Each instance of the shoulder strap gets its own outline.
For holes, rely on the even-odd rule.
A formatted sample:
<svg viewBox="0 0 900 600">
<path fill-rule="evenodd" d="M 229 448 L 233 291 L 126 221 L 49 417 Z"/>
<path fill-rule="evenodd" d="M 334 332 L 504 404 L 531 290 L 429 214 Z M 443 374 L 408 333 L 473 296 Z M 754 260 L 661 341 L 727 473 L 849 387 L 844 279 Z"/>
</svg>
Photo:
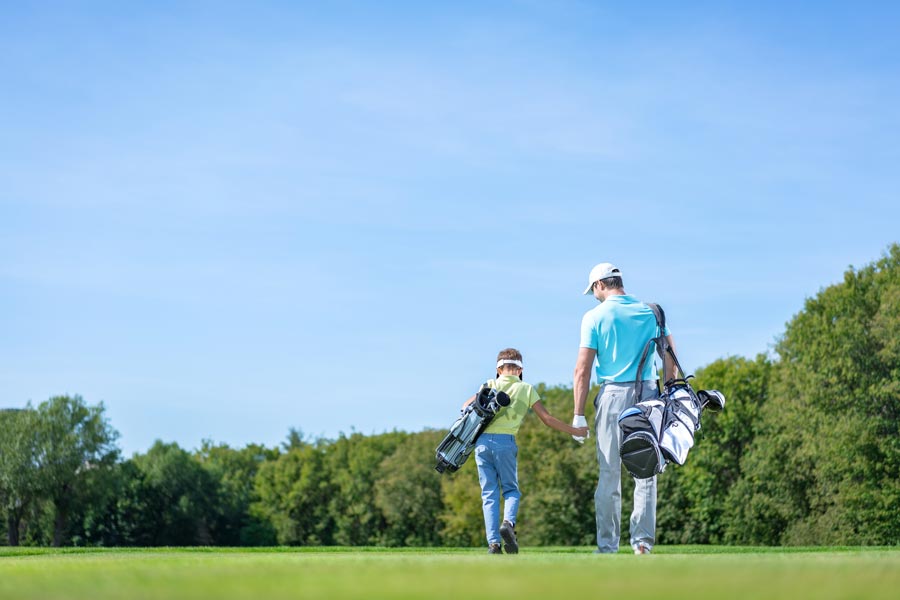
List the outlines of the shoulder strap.
<svg viewBox="0 0 900 600">
<path fill-rule="evenodd" d="M 656 344 L 656 351 L 663 365 L 663 382 L 668 381 L 670 374 L 666 372 L 665 354 L 672 351 L 668 344 L 665 333 L 666 323 L 666 319 L 665 314 L 661 306 L 655 303 L 647 304 L 653 312 L 657 322 L 658 330 L 658 336 L 653 340 Z"/>
<path fill-rule="evenodd" d="M 654 314 L 658 327 L 658 335 L 648 341 L 643 351 L 639 365 L 635 384 L 636 396 L 636 401 L 640 401 L 642 390 L 642 384 L 641 375 L 651 344 L 656 344 L 657 352 L 662 362 L 663 374 L 661 385 L 657 384 L 661 392 L 669 383 L 675 380 L 680 373 L 680 379 L 687 381 L 689 377 L 680 364 L 674 351 L 668 342 L 665 332 L 665 313 L 658 304 L 648 304 Z M 674 373 L 669 373 L 665 358 L 671 356 L 675 369 Z"/>
<path fill-rule="evenodd" d="M 643 349 L 636 373 L 635 388 L 635 402 L 640 402 L 642 395 L 643 387 L 642 372 L 649 354 L 650 348 L 655 344 L 657 353 L 661 360 L 663 368 L 663 376 L 662 383 L 669 381 L 671 375 L 675 375 L 667 372 L 665 356 L 668 354 L 672 356 L 675 363 L 680 371 L 680 366 L 672 350 L 668 344 L 665 333 L 665 314 L 662 308 L 658 304 L 652 303 L 646 304 L 653 312 L 658 328 L 658 334 L 654 337 L 647 341 Z M 663 389 L 658 384 L 658 389 Z"/>
<path fill-rule="evenodd" d="M 673 349 L 669 344 L 665 332 L 665 315 L 661 307 L 657 304 L 648 304 L 656 315 L 659 327 L 659 332 L 657 350 L 660 357 L 663 363 L 663 384 L 666 384 L 675 379 L 680 374 L 680 378 L 686 380 L 688 376 L 681 366 Z M 668 372 L 665 360 L 665 355 L 669 355 L 672 359 L 676 372 L 672 373 Z"/>
</svg>

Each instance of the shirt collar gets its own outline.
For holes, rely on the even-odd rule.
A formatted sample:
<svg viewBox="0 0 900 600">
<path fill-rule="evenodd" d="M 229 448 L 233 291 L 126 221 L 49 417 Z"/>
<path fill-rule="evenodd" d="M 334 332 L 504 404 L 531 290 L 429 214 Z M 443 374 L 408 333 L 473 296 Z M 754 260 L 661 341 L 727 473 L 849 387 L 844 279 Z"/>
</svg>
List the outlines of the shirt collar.
<svg viewBox="0 0 900 600">
<path fill-rule="evenodd" d="M 621 295 L 617 294 L 616 295 L 612 295 L 606 298 L 603 302 L 608 302 L 612 300 L 616 302 L 630 302 L 634 301 L 634 297 L 629 294 L 625 294 Z"/>
</svg>

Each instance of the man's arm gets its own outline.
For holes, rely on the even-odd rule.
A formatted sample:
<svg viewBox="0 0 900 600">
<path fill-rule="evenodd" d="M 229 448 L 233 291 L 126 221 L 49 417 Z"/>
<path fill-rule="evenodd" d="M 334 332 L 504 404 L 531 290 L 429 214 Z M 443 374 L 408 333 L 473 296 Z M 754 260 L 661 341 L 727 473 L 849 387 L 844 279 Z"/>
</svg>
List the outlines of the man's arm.
<svg viewBox="0 0 900 600">
<path fill-rule="evenodd" d="M 669 379 L 673 379 L 677 377 L 675 362 L 674 361 L 671 354 L 666 353 L 664 357 L 665 367 L 665 372 L 668 376 Z M 666 340 L 673 353 L 677 354 L 674 341 L 671 334 L 666 336 Z"/>
<path fill-rule="evenodd" d="M 561 421 L 550 414 L 539 400 L 532 407 L 532 409 L 541 421 L 549 427 L 558 431 L 578 437 L 585 437 L 588 433 L 588 427 L 573 427 Z"/>
<path fill-rule="evenodd" d="M 574 414 L 576 417 L 585 415 L 585 405 L 590 386 L 591 371 L 597 351 L 591 348 L 580 347 L 578 356 L 574 373 Z"/>
</svg>

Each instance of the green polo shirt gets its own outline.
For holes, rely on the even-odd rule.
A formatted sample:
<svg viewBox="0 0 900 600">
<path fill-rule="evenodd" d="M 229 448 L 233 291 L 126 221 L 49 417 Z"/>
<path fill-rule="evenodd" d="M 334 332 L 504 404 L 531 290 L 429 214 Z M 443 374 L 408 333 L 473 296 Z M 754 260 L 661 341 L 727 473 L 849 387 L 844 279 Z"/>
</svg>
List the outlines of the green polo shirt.
<svg viewBox="0 0 900 600">
<path fill-rule="evenodd" d="M 529 410 L 540 398 L 533 386 L 520 380 L 517 376 L 503 375 L 496 380 L 489 380 L 486 384 L 490 387 L 506 393 L 510 396 L 510 404 L 502 409 L 485 430 L 485 433 L 508 434 L 515 435 L 520 427 L 523 420 Z"/>
</svg>

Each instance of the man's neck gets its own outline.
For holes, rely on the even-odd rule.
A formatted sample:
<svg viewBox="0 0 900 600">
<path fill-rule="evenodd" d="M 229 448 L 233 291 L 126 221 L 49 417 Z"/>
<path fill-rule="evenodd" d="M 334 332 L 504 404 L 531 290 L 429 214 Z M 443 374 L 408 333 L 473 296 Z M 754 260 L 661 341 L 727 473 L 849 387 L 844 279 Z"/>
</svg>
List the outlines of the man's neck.
<svg viewBox="0 0 900 600">
<path fill-rule="evenodd" d="M 607 299 L 613 296 L 622 296 L 627 294 L 623 289 L 613 289 L 609 290 L 603 290 L 601 293 L 602 297 L 602 301 Z"/>
</svg>

